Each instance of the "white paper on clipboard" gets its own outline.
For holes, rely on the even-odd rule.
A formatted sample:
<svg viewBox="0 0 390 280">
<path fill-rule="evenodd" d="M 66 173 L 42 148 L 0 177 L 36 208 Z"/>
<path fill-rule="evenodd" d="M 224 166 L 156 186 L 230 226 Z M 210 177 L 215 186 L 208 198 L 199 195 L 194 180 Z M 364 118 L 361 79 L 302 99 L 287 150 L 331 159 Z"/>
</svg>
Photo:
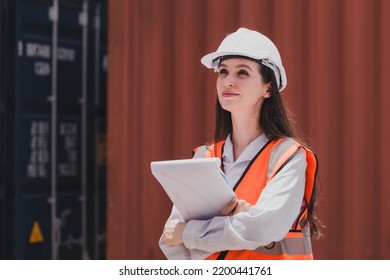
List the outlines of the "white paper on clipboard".
<svg viewBox="0 0 390 280">
<path fill-rule="evenodd" d="M 163 187 L 165 191 L 184 219 L 186 221 L 193 219 L 209 219 L 220 214 L 222 208 L 228 204 L 235 195 L 220 167 L 220 158 L 200 158 L 198 159 L 170 160 L 166 161 L 156 161 L 151 163 L 151 167 L 152 173 Z"/>
</svg>

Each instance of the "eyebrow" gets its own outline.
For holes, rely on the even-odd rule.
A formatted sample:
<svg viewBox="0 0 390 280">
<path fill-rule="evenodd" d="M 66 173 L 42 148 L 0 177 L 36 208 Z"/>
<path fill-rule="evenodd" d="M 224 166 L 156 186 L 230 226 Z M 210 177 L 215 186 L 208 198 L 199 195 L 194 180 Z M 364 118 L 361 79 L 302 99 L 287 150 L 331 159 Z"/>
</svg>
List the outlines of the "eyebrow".
<svg viewBox="0 0 390 280">
<path fill-rule="evenodd" d="M 237 65 L 233 68 L 246 68 L 252 71 L 253 71 L 253 69 L 247 65 L 245 64 L 240 64 L 238 65 Z M 229 67 L 225 64 L 221 63 L 219 67 L 223 67 L 227 68 Z"/>
</svg>

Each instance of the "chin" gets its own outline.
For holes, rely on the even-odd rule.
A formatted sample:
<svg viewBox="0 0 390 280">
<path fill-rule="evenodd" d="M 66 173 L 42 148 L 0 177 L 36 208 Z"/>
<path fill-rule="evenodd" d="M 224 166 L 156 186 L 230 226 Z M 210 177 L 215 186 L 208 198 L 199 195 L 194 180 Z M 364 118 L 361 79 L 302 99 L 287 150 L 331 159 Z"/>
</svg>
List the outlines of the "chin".
<svg viewBox="0 0 390 280">
<path fill-rule="evenodd" d="M 231 113 L 233 110 L 233 106 L 229 106 L 222 104 L 221 103 L 222 110 L 223 108 L 226 112 L 227 111 Z"/>
</svg>

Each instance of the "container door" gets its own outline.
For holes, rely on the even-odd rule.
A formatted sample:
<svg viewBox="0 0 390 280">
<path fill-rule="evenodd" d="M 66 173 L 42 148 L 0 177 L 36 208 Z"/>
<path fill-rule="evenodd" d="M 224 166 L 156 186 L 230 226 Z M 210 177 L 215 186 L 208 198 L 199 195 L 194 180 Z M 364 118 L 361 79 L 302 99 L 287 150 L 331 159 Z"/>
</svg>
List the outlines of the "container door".
<svg viewBox="0 0 390 280">
<path fill-rule="evenodd" d="M 86 201 L 81 196 L 81 171 L 80 167 L 81 143 L 81 54 L 81 34 L 80 19 L 81 5 L 66 5 L 65 1 L 61 1 L 58 10 L 58 23 L 57 44 L 53 46 L 53 22 L 52 1 L 32 1 L 20 0 L 17 4 L 15 23 L 16 28 L 16 42 L 18 49 L 16 60 L 15 79 L 15 127 L 14 136 L 16 140 L 14 152 L 15 204 L 14 203 L 15 234 L 14 255 L 16 259 L 41 258 L 80 259 L 82 246 L 84 242 L 81 235 L 81 205 Z M 53 195 L 52 165 L 53 153 L 55 153 L 55 194 Z M 52 55 L 55 49 L 57 54 L 56 68 L 53 66 Z M 53 75 L 55 75 L 56 97 L 53 99 Z M 54 121 L 56 137 L 51 138 Z M 56 102 L 56 111 L 53 116 L 53 102 Z M 56 148 L 52 150 L 54 143 Z"/>
<path fill-rule="evenodd" d="M 106 1 L 62 0 L 17 0 L 8 2 L 1 11 L 0 26 L 2 31 L 0 39 L 1 68 L 0 83 L 0 218 L 0 256 L 9 259 L 99 259 L 105 257 L 105 208 L 106 192 L 105 167 L 106 101 L 106 36 L 107 28 L 95 34 L 94 22 L 97 10 L 107 12 Z M 98 36 L 97 45 L 93 42 Z"/>
</svg>

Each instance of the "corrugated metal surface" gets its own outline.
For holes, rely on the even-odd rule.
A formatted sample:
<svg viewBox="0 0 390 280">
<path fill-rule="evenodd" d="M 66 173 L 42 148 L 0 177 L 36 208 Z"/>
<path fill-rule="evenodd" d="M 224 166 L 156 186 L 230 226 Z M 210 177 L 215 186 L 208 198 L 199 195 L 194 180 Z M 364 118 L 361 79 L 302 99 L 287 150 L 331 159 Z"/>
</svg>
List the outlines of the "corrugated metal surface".
<svg viewBox="0 0 390 280">
<path fill-rule="evenodd" d="M 202 55 L 215 49 L 226 34 L 234 31 L 240 26 L 256 29 L 272 38 L 281 53 L 287 72 L 289 83 L 283 95 L 320 160 L 320 174 L 322 185 L 319 213 L 326 226 L 323 239 L 313 244 L 316 259 L 390 259 L 390 222 L 387 216 L 390 210 L 387 156 L 390 155 L 390 133 L 388 127 L 390 98 L 387 92 L 387 83 L 390 72 L 390 35 L 386 28 L 390 23 L 390 3 L 386 1 L 347 0 L 245 1 L 226 0 L 198 1 L 110 0 L 109 5 L 109 54 L 110 60 L 109 73 L 108 204 L 108 259 L 146 259 L 163 258 L 157 244 L 164 223 L 170 210 L 170 202 L 150 173 L 151 160 L 186 158 L 190 156 L 192 148 L 211 140 L 214 123 L 215 79 L 213 73 L 202 67 L 199 61 Z"/>
</svg>

